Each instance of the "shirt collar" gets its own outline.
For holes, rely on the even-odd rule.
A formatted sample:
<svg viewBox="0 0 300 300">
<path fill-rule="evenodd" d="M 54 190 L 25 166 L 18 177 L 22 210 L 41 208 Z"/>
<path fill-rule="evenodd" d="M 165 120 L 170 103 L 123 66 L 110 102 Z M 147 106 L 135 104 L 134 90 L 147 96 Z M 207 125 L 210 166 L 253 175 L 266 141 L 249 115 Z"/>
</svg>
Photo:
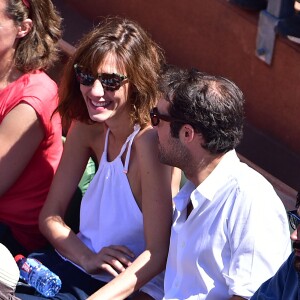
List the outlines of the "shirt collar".
<svg viewBox="0 0 300 300">
<path fill-rule="evenodd" d="M 201 204 L 199 202 L 204 199 L 207 200 L 212 201 L 217 191 L 227 182 L 227 178 L 232 174 L 232 171 L 240 160 L 237 155 L 235 150 L 231 150 L 224 154 L 219 163 L 206 179 L 197 187 L 191 182 L 187 181 L 178 194 L 174 198 L 173 200 L 177 209 L 177 210 L 181 211 L 186 208 L 189 202 L 189 199 L 191 199 L 194 208 L 199 206 Z"/>
<path fill-rule="evenodd" d="M 207 199 L 211 201 L 214 197 L 216 192 L 227 182 L 227 178 L 231 175 L 233 170 L 238 162 L 240 162 L 235 150 L 232 150 L 226 153 L 225 153 L 218 164 L 215 168 L 203 182 L 196 188 L 195 193 L 195 197 L 198 192 Z"/>
</svg>

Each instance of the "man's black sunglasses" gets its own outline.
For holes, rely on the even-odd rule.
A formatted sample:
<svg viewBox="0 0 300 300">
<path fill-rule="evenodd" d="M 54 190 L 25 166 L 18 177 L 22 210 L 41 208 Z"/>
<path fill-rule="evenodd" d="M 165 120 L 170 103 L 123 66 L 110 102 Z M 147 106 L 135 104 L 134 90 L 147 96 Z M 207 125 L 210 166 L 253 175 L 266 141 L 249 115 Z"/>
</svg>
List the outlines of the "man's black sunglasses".
<svg viewBox="0 0 300 300">
<path fill-rule="evenodd" d="M 300 224 L 300 218 L 297 213 L 297 210 L 292 210 L 294 211 L 288 211 L 287 213 L 290 225 L 293 230 L 296 230 L 297 228 Z"/>
<path fill-rule="evenodd" d="M 81 67 L 76 64 L 75 63 L 74 68 L 75 72 L 77 81 L 81 84 L 87 86 L 92 86 L 94 83 L 96 79 L 99 79 L 104 89 L 110 91 L 114 91 L 118 90 L 121 86 L 122 82 L 123 81 L 128 78 L 127 76 L 114 73 L 104 73 L 98 74 L 97 78 L 96 78 L 92 75 L 88 73 L 83 72 L 81 68 Z"/>
<path fill-rule="evenodd" d="M 160 114 L 157 108 L 158 107 L 154 107 L 150 112 L 150 117 L 152 126 L 157 126 L 161 120 L 168 122 L 174 122 L 187 123 L 187 122 L 182 120 L 171 117 L 172 116 L 164 115 Z"/>
</svg>

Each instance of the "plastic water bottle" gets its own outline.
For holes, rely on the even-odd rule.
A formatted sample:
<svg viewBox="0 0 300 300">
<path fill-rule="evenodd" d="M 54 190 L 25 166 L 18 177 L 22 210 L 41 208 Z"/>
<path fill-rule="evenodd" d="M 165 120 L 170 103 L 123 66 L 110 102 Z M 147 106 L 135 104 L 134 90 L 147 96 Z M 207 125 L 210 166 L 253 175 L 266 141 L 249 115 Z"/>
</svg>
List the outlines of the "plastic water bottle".
<svg viewBox="0 0 300 300">
<path fill-rule="evenodd" d="M 15 260 L 20 270 L 20 278 L 33 287 L 41 294 L 46 297 L 54 297 L 59 291 L 61 287 L 61 281 L 59 277 L 51 271 L 39 261 L 33 258 L 26 258 L 22 255 L 15 256 Z"/>
</svg>

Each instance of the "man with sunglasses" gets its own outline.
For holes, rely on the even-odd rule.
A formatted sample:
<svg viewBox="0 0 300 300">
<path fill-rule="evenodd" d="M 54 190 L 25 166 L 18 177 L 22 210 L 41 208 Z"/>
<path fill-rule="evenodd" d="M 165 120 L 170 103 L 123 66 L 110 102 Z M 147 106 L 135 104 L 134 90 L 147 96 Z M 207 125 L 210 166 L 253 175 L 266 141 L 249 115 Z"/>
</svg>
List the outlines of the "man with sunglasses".
<svg viewBox="0 0 300 300">
<path fill-rule="evenodd" d="M 251 299 L 252 300 L 274 299 L 279 300 L 279 299 L 286 300 L 300 299 L 300 199 L 298 193 L 297 198 L 296 210 L 290 211 L 288 213 L 289 222 L 292 229 L 291 238 L 294 251 L 284 263 L 275 275 L 264 283 L 261 286 L 253 296 Z"/>
<path fill-rule="evenodd" d="M 269 182 L 258 173 L 240 161 L 234 149 L 241 141 L 244 115 L 244 98 L 242 92 L 233 82 L 221 77 L 208 75 L 195 70 L 179 70 L 175 67 L 169 67 L 161 79 L 161 88 L 162 96 L 157 105 L 150 113 L 152 124 L 157 130 L 160 162 L 182 169 L 188 180 L 174 199 L 175 208 L 164 285 L 165 294 L 164 299 L 187 299 L 226 300 L 249 299 L 263 282 L 275 274 L 280 265 L 286 260 L 290 253 L 289 228 L 284 206 Z"/>
</svg>

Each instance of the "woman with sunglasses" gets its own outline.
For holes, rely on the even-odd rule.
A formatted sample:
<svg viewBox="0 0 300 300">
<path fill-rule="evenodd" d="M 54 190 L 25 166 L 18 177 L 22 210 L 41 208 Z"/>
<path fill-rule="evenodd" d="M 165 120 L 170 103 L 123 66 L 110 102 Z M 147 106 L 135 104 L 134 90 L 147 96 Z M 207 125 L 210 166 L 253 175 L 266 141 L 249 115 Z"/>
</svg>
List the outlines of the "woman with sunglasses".
<svg viewBox="0 0 300 300">
<path fill-rule="evenodd" d="M 62 279 L 62 289 L 55 299 L 61 299 L 70 294 L 78 299 L 85 299 L 102 287 L 95 296 L 101 299 L 123 299 L 134 293 L 135 299 L 161 299 L 163 295 L 163 276 L 168 250 L 172 211 L 171 188 L 171 169 L 159 163 L 158 157 L 156 134 L 150 123 L 149 110 L 155 106 L 158 95 L 157 88 L 157 81 L 164 58 L 161 50 L 138 24 L 129 20 L 120 18 L 107 18 L 79 42 L 77 50 L 67 64 L 60 89 L 60 102 L 58 110 L 64 120 L 73 120 L 68 133 L 61 162 L 55 177 L 47 200 L 40 216 L 40 229 L 58 251 L 35 257 L 42 261 Z M 90 155 L 100 165 L 82 200 L 80 216 L 80 229 L 77 235 L 64 223 L 64 215 Z"/>
<path fill-rule="evenodd" d="M 62 20 L 50 0 L 0 0 L 0 240 L 14 255 L 20 253 L 26 254 L 44 247 L 49 244 L 39 231 L 38 220 L 39 213 L 45 201 L 62 153 L 61 128 L 61 122 L 58 114 L 51 117 L 58 103 L 57 90 L 57 85 L 45 72 L 54 62 L 57 58 L 58 41 L 61 36 L 60 25 Z"/>
</svg>

